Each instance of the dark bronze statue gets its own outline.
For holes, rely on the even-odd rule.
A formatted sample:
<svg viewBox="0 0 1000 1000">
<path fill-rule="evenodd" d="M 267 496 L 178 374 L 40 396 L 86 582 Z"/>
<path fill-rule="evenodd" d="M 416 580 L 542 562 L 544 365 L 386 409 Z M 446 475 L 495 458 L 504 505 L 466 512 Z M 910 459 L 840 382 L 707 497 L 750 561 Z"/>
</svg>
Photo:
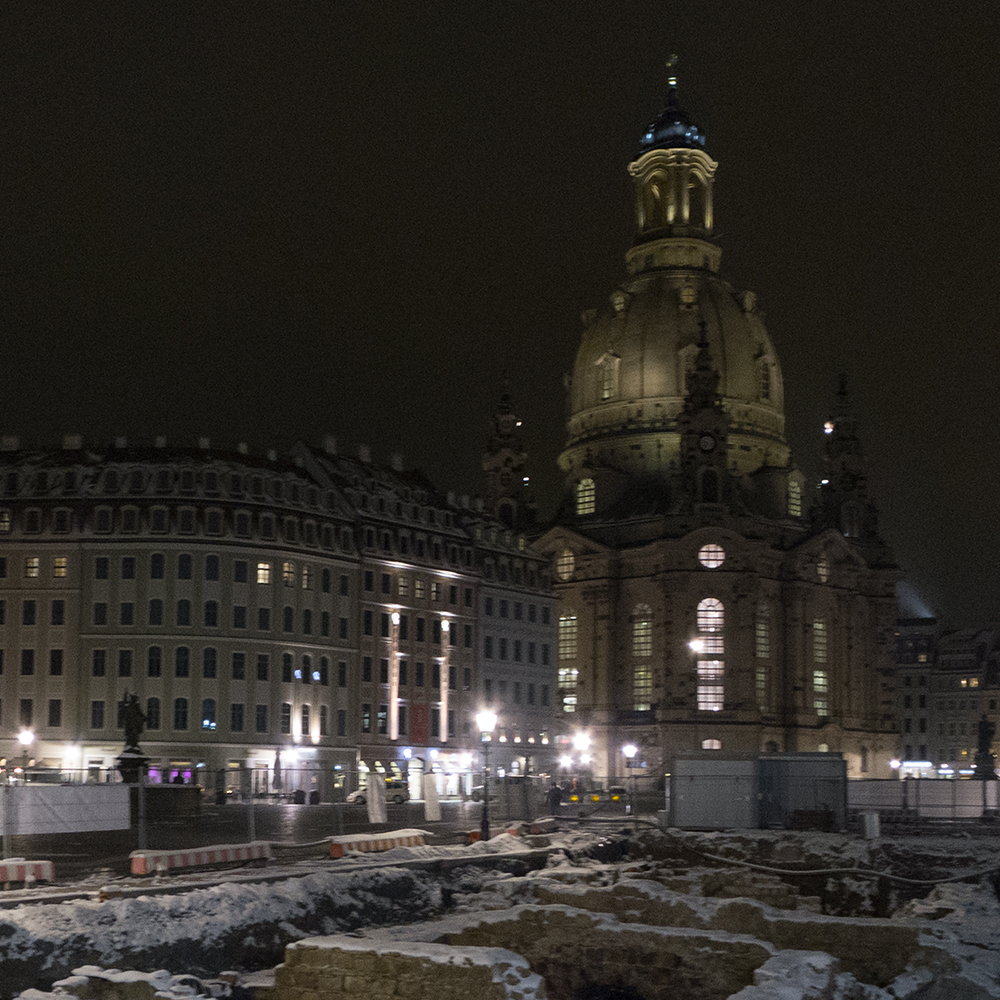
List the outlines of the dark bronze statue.
<svg viewBox="0 0 1000 1000">
<path fill-rule="evenodd" d="M 125 750 L 139 750 L 139 739 L 143 731 L 146 717 L 142 711 L 136 694 L 126 694 L 124 699 L 123 718 L 125 737 Z"/>
</svg>

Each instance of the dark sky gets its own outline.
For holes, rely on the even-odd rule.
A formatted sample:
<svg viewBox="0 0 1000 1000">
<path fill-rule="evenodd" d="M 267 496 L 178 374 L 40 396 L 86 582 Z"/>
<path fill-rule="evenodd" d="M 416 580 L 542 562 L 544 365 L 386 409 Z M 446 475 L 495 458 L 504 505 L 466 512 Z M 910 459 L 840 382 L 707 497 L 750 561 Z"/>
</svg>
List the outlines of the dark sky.
<svg viewBox="0 0 1000 1000">
<path fill-rule="evenodd" d="M 490 414 L 507 376 L 525 424 L 538 498 L 550 505 L 560 483 L 554 460 L 564 440 L 564 375 L 573 367 L 582 310 L 600 303 L 620 281 L 633 231 L 632 190 L 626 170 L 643 130 L 665 103 L 667 54 L 680 53 L 681 99 L 717 158 L 716 221 L 726 279 L 757 292 L 784 370 L 789 442 L 806 473 L 817 473 L 822 426 L 842 370 L 848 377 L 886 533 L 925 608 L 955 625 L 997 619 L 1000 581 L 998 378 L 1000 19 L 993 0 L 972 0 L 944 9 L 925 4 L 687 3 L 162 3 L 8 3 L 0 17 L 0 192 L 3 209 L 0 302 L 3 355 L 0 429 L 29 445 L 57 443 L 69 431 L 101 443 L 115 436 L 189 444 L 198 436 L 265 449 L 334 434 L 345 449 L 369 442 L 380 459 L 397 450 L 445 489 L 475 493 Z"/>
</svg>

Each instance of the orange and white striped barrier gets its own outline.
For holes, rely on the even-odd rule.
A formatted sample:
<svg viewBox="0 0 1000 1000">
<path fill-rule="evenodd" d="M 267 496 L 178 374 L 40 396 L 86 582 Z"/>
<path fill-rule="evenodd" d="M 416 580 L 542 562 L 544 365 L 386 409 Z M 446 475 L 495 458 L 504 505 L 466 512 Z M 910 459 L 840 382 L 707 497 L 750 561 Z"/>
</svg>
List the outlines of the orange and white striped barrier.
<svg viewBox="0 0 1000 1000">
<path fill-rule="evenodd" d="M 206 866 L 210 865 L 259 860 L 271 860 L 273 856 L 270 842 L 257 841 L 246 844 L 230 845 L 219 845 L 180 851 L 154 851 L 142 850 L 130 852 L 132 875 L 143 875 L 166 872 L 171 869 Z"/>
<path fill-rule="evenodd" d="M 336 837 L 330 838 L 330 857 L 335 859 L 344 857 L 348 853 L 371 853 L 385 851 L 399 847 L 422 846 L 426 843 L 423 833 L 417 831 L 398 831 L 394 833 Z"/>
<path fill-rule="evenodd" d="M 50 882 L 54 881 L 54 864 L 50 861 L 28 861 L 19 859 L 0 860 L 0 883 L 22 882 L 29 885 L 37 881 L 43 881 Z"/>
</svg>

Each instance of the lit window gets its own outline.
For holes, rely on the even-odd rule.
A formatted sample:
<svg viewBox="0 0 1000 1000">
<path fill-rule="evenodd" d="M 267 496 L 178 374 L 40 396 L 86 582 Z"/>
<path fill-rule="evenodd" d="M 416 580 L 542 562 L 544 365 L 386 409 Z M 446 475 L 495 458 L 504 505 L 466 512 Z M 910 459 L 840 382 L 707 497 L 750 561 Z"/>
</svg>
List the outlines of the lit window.
<svg viewBox="0 0 1000 1000">
<path fill-rule="evenodd" d="M 813 659 L 814 663 L 827 663 L 827 631 L 825 622 L 821 620 L 815 620 L 813 623 Z"/>
<path fill-rule="evenodd" d="M 638 605 L 633 612 L 632 635 L 633 656 L 640 657 L 648 657 L 652 655 L 652 624 L 651 620 L 652 612 L 647 605 Z"/>
<path fill-rule="evenodd" d="M 701 744 L 701 748 L 704 750 L 722 750 L 722 744 L 720 740 L 716 739 L 704 739 Z"/>
<path fill-rule="evenodd" d="M 2 510 L 0 513 L 0 533 L 10 533 L 11 529 L 11 515 L 9 510 Z"/>
<path fill-rule="evenodd" d="M 768 603 L 762 602 L 757 609 L 755 619 L 755 656 L 760 659 L 769 659 L 771 654 L 770 641 L 770 609 Z"/>
<path fill-rule="evenodd" d="M 53 563 L 53 577 L 58 578 L 64 578 L 67 576 L 68 568 L 68 561 L 67 557 L 55 557 Z"/>
<path fill-rule="evenodd" d="M 717 598 L 706 598 L 699 602 L 697 609 L 697 637 L 691 645 L 696 654 L 697 702 L 698 709 L 704 711 L 720 711 L 724 705 L 724 606 Z"/>
<path fill-rule="evenodd" d="M 633 708 L 637 711 L 649 711 L 651 707 L 652 687 L 652 670 L 648 664 L 634 666 L 633 675 Z"/>
<path fill-rule="evenodd" d="M 723 549 L 720 545 L 714 543 L 710 543 L 702 546 L 699 550 L 698 557 L 700 564 L 706 568 L 715 569 L 722 565 L 725 559 L 725 553 Z"/>
<path fill-rule="evenodd" d="M 576 511 L 577 515 L 582 515 L 594 513 L 596 505 L 596 493 L 594 480 L 590 478 L 585 478 L 578 482 L 576 486 Z"/>
<path fill-rule="evenodd" d="M 560 580 L 566 581 L 571 578 L 575 570 L 575 557 L 573 552 L 568 548 L 562 550 L 559 554 L 556 561 L 556 573 Z"/>
<path fill-rule="evenodd" d="M 801 484 L 796 480 L 789 480 L 788 485 L 788 514 L 793 517 L 801 517 L 802 513 L 801 488 Z"/>
<path fill-rule="evenodd" d="M 828 715 L 828 673 L 824 670 L 813 670 L 813 709 L 820 715 Z"/>
<path fill-rule="evenodd" d="M 40 561 L 39 557 L 26 557 L 25 562 L 25 572 L 24 574 L 26 578 L 38 578 L 40 571 Z"/>
<path fill-rule="evenodd" d="M 819 559 L 817 566 L 817 573 L 818 577 L 822 583 L 828 582 L 830 575 L 830 565 L 828 559 L 824 556 Z"/>
<path fill-rule="evenodd" d="M 575 659 L 577 655 L 577 616 L 560 616 L 558 630 L 558 656 L 559 660 Z"/>
<path fill-rule="evenodd" d="M 270 584 L 271 580 L 271 567 L 270 563 L 264 562 L 259 562 L 257 565 L 257 584 Z"/>
<path fill-rule="evenodd" d="M 283 582 L 285 586 L 294 586 L 295 580 L 294 564 L 290 562 L 283 562 L 282 573 Z"/>
<path fill-rule="evenodd" d="M 558 682 L 562 703 L 563 711 L 567 713 L 575 712 L 577 705 L 577 694 L 578 672 L 576 668 L 560 667 L 558 674 Z M 501 681 L 501 690 L 504 685 Z"/>
</svg>

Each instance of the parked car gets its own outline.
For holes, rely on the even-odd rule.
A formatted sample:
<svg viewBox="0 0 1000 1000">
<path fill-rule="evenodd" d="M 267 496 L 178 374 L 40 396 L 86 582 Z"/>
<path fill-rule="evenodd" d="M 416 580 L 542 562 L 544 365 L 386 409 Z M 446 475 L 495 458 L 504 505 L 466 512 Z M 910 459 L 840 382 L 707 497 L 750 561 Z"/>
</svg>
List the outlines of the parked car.
<svg viewBox="0 0 1000 1000">
<path fill-rule="evenodd" d="M 389 780 L 385 782 L 386 794 L 386 800 L 395 804 L 401 804 L 407 802 L 410 797 L 407 782 L 397 780 Z M 366 787 L 347 794 L 346 800 L 347 804 L 366 804 L 368 799 L 368 791 Z"/>
</svg>

